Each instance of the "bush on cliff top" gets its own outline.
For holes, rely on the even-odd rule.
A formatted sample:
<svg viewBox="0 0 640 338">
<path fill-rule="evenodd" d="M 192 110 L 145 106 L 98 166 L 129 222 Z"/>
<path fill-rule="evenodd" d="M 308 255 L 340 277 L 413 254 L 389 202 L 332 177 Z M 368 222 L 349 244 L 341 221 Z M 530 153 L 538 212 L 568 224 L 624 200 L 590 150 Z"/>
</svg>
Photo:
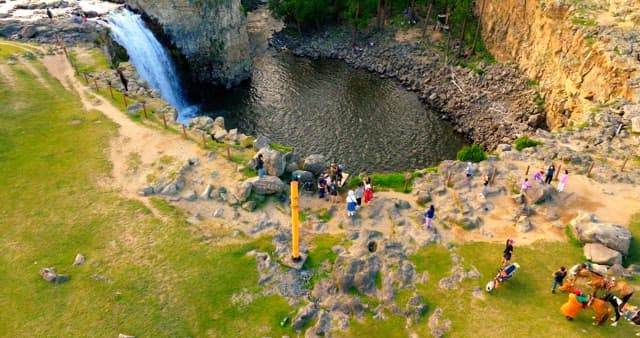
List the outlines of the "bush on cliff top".
<svg viewBox="0 0 640 338">
<path fill-rule="evenodd" d="M 485 160 L 487 156 L 483 149 L 478 144 L 473 144 L 470 146 L 465 146 L 458 152 L 456 156 L 457 160 L 466 162 L 468 161 L 476 163 Z"/>
<path fill-rule="evenodd" d="M 525 136 L 527 135 L 517 138 L 514 143 L 517 150 L 520 151 L 526 148 L 533 147 L 537 146 L 542 144 L 542 142 L 531 139 L 527 136 Z"/>
</svg>

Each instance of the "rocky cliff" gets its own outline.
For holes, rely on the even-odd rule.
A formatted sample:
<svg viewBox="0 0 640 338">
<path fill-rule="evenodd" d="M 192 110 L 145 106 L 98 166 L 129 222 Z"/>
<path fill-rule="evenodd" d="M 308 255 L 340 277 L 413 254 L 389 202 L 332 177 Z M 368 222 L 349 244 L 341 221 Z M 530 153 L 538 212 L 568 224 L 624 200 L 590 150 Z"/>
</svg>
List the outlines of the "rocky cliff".
<svg viewBox="0 0 640 338">
<path fill-rule="evenodd" d="M 250 77 L 250 61 L 248 35 L 246 29 L 246 17 L 242 10 L 240 0 L 213 1 L 209 0 L 128 0 L 127 2 L 131 7 L 144 13 L 162 27 L 164 33 L 172 42 L 186 59 L 191 77 L 194 82 L 204 82 L 229 88 Z"/>
<path fill-rule="evenodd" d="M 595 112 L 615 100 L 625 100 L 637 103 L 640 99 L 640 5 L 636 0 L 584 0 L 580 1 L 556 0 L 529 1 L 523 0 L 503 0 L 497 1 L 483 0 L 476 2 L 476 13 L 481 15 L 483 35 L 487 46 L 499 61 L 515 61 L 530 78 L 535 79 L 544 98 L 548 124 L 553 128 L 572 125 L 586 120 L 591 112 Z"/>
</svg>

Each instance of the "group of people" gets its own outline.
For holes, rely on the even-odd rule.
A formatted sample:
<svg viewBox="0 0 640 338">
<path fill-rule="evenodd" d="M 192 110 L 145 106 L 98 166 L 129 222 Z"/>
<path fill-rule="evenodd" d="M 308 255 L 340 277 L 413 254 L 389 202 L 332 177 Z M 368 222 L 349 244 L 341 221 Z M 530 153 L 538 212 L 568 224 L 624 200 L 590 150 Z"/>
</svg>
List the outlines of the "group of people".
<svg viewBox="0 0 640 338">
<path fill-rule="evenodd" d="M 551 184 L 556 170 L 555 166 L 552 163 L 548 168 L 546 174 L 545 174 L 543 169 L 534 173 L 533 176 L 533 180 L 542 184 Z M 564 170 L 564 173 L 559 176 L 558 180 L 558 184 L 557 188 L 558 192 L 562 192 L 568 180 L 568 170 Z M 524 193 L 530 186 L 528 178 L 525 178 L 521 186 L 521 193 Z"/>
<path fill-rule="evenodd" d="M 354 216 L 356 211 L 364 205 L 368 205 L 373 199 L 373 188 L 372 181 L 371 177 L 365 177 L 363 182 L 360 182 L 356 190 L 349 190 L 347 196 L 346 200 L 347 204 L 347 216 Z"/>
</svg>

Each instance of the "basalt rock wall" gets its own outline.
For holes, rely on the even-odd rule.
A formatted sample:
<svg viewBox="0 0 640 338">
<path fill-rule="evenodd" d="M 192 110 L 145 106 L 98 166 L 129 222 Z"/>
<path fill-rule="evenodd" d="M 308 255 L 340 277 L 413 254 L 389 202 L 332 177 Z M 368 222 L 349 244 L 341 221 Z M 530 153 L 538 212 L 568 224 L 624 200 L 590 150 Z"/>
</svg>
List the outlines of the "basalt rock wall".
<svg viewBox="0 0 640 338">
<path fill-rule="evenodd" d="M 246 17 L 242 10 L 240 0 L 224 0 L 220 1 L 200 0 L 128 0 L 127 2 L 133 9 L 143 12 L 160 26 L 165 34 L 185 58 L 190 76 L 192 81 L 198 83 L 206 83 L 228 88 L 232 87 L 249 78 L 251 68 L 248 37 L 246 29 Z"/>
<path fill-rule="evenodd" d="M 514 0 L 476 1 L 476 13 L 480 15 L 485 43 L 494 56 L 500 61 L 514 61 L 527 76 L 537 81 L 540 92 L 544 98 L 548 124 L 552 129 L 583 121 L 588 113 L 595 111 L 615 99 L 623 98 L 636 104 L 640 98 L 640 63 L 639 4 L 634 0 L 586 0 L 582 1 L 550 0 L 540 1 Z"/>
</svg>

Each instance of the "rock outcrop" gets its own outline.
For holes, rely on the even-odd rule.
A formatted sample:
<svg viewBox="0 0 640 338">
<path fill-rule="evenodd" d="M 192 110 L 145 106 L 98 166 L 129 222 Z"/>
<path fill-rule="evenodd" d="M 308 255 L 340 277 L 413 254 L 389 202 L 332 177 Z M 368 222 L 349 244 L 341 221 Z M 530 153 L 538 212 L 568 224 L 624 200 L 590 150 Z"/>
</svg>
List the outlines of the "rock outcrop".
<svg viewBox="0 0 640 338">
<path fill-rule="evenodd" d="M 161 26 L 163 31 L 186 59 L 192 81 L 211 83 L 228 89 L 249 78 L 250 74 L 250 62 L 248 37 L 246 29 L 246 17 L 243 12 L 240 0 L 221 1 L 157 0 L 129 0 L 128 4 L 133 8 L 143 12 L 154 21 Z"/>
<path fill-rule="evenodd" d="M 555 128 L 583 121 L 583 116 L 620 97 L 635 103 L 640 99 L 640 50 L 638 29 L 634 29 L 634 20 L 638 20 L 638 2 L 633 0 L 601 2 L 591 1 L 572 2 L 559 0 L 539 1 L 506 0 L 502 1 L 476 1 L 476 14 L 481 15 L 482 35 L 489 50 L 500 61 L 515 61 L 528 76 L 536 80 L 544 101 L 548 126 Z"/>
</svg>

